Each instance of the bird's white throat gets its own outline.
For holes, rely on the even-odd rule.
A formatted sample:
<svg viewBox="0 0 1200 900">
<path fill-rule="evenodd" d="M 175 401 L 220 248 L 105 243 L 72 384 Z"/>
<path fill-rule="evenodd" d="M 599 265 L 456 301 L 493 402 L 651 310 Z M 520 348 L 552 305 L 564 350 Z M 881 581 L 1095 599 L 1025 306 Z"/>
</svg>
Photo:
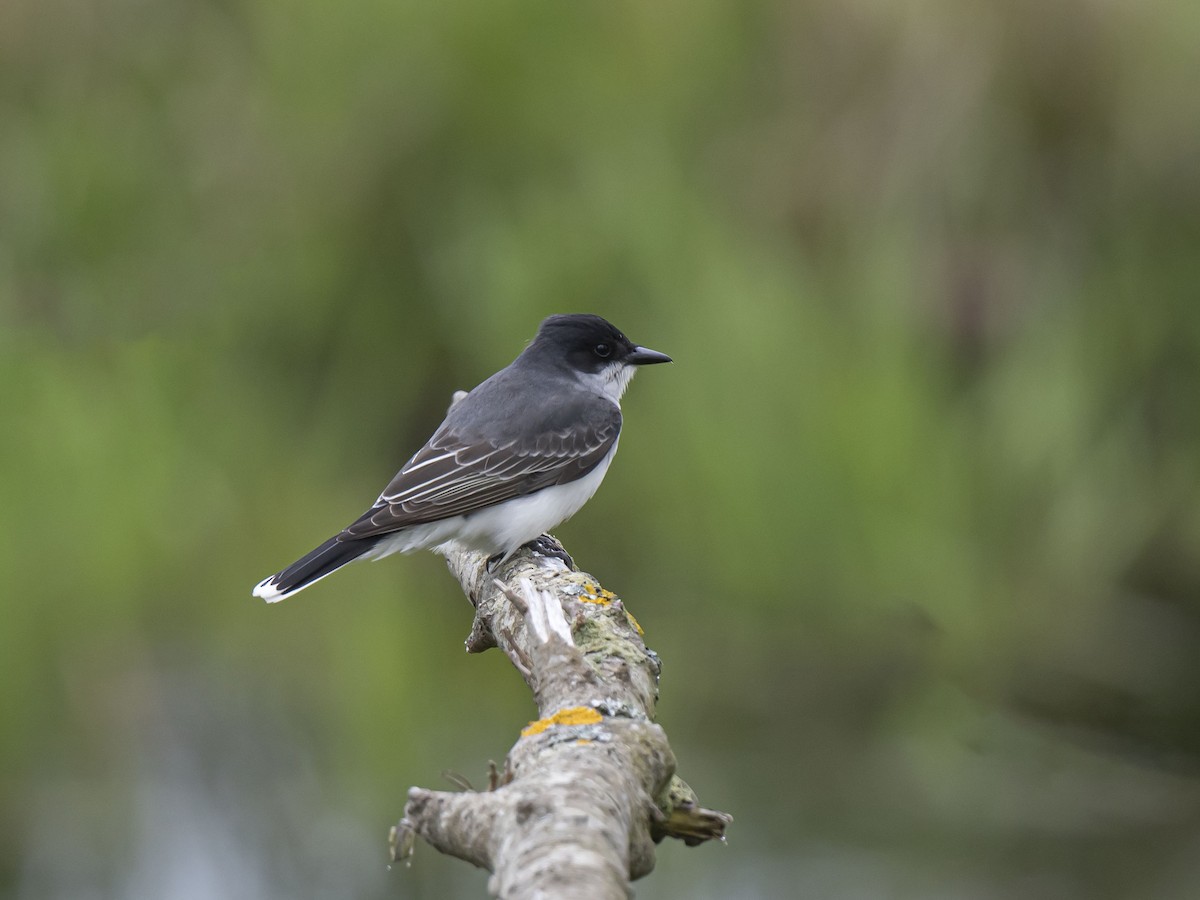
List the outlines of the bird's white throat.
<svg viewBox="0 0 1200 900">
<path fill-rule="evenodd" d="M 636 366 L 617 362 L 609 365 L 597 373 L 579 373 L 578 380 L 589 389 L 606 397 L 619 407 L 621 399 L 637 370 Z"/>
</svg>

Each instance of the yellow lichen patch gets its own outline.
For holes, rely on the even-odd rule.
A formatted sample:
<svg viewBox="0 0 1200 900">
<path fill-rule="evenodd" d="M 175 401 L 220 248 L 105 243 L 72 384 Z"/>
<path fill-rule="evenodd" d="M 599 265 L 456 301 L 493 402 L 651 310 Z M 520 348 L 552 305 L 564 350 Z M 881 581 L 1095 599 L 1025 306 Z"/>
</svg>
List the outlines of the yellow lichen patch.
<svg viewBox="0 0 1200 900">
<path fill-rule="evenodd" d="M 584 738 L 580 738 L 574 743 L 579 744 L 589 744 L 593 742 L 590 739 Z"/>
<path fill-rule="evenodd" d="M 644 636 L 644 632 L 638 621 L 636 619 L 627 609 L 625 613 L 628 620 L 640 636 Z"/>
<path fill-rule="evenodd" d="M 557 725 L 564 725 L 568 726 L 596 724 L 602 721 L 602 717 L 600 713 L 589 707 L 573 707 L 558 711 L 549 717 L 529 723 L 521 732 L 522 737 L 539 734 L 551 727 Z"/>
<path fill-rule="evenodd" d="M 582 602 L 591 603 L 608 606 L 617 596 L 612 592 L 602 588 L 591 582 L 586 582 L 582 585 L 583 593 L 577 598 Z"/>
</svg>

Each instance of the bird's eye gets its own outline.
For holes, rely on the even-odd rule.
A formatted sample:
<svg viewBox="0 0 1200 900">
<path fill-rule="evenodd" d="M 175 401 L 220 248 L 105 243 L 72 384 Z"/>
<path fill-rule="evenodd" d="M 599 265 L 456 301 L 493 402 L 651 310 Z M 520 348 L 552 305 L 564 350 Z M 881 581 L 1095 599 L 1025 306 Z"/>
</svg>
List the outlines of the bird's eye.
<svg viewBox="0 0 1200 900">
<path fill-rule="evenodd" d="M 612 348 L 610 344 L 602 342 L 595 345 L 594 350 L 595 354 L 602 359 L 606 359 L 611 356 Z"/>
</svg>

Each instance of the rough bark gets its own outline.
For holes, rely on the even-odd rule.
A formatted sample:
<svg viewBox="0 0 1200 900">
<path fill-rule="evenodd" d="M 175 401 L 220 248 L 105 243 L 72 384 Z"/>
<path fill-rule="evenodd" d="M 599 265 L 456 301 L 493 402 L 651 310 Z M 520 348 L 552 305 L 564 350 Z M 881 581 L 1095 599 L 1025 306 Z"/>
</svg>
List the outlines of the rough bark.
<svg viewBox="0 0 1200 900">
<path fill-rule="evenodd" d="M 540 718 L 527 726 L 507 756 L 503 773 L 493 770 L 488 791 L 452 793 L 411 788 L 403 819 L 390 836 L 394 859 L 410 855 L 417 835 L 439 850 L 490 870 L 489 893 L 507 900 L 527 898 L 626 898 L 630 881 L 652 871 L 655 844 L 669 835 L 692 845 L 723 836 L 731 816 L 699 807 L 690 788 L 675 775 L 675 759 L 663 729 L 654 722 L 660 662 L 642 641 L 641 630 L 620 599 L 556 557 L 524 549 L 497 572 L 489 574 L 483 554 L 452 550 L 446 560 L 477 612 L 466 646 L 470 653 L 500 647 L 533 691 Z M 546 536 L 542 544 L 556 553 L 562 547 Z"/>
</svg>

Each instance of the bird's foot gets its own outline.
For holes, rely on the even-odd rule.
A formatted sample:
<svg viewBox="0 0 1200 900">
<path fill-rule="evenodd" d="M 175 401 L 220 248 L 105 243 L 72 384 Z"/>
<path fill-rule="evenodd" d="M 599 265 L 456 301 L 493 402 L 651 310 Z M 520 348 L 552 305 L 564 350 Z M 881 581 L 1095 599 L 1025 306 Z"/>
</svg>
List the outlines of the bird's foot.
<svg viewBox="0 0 1200 900">
<path fill-rule="evenodd" d="M 573 559 L 558 541 L 549 534 L 543 534 L 524 545 L 533 553 L 540 556 L 557 559 L 564 563 L 570 571 L 576 569 Z"/>
</svg>

